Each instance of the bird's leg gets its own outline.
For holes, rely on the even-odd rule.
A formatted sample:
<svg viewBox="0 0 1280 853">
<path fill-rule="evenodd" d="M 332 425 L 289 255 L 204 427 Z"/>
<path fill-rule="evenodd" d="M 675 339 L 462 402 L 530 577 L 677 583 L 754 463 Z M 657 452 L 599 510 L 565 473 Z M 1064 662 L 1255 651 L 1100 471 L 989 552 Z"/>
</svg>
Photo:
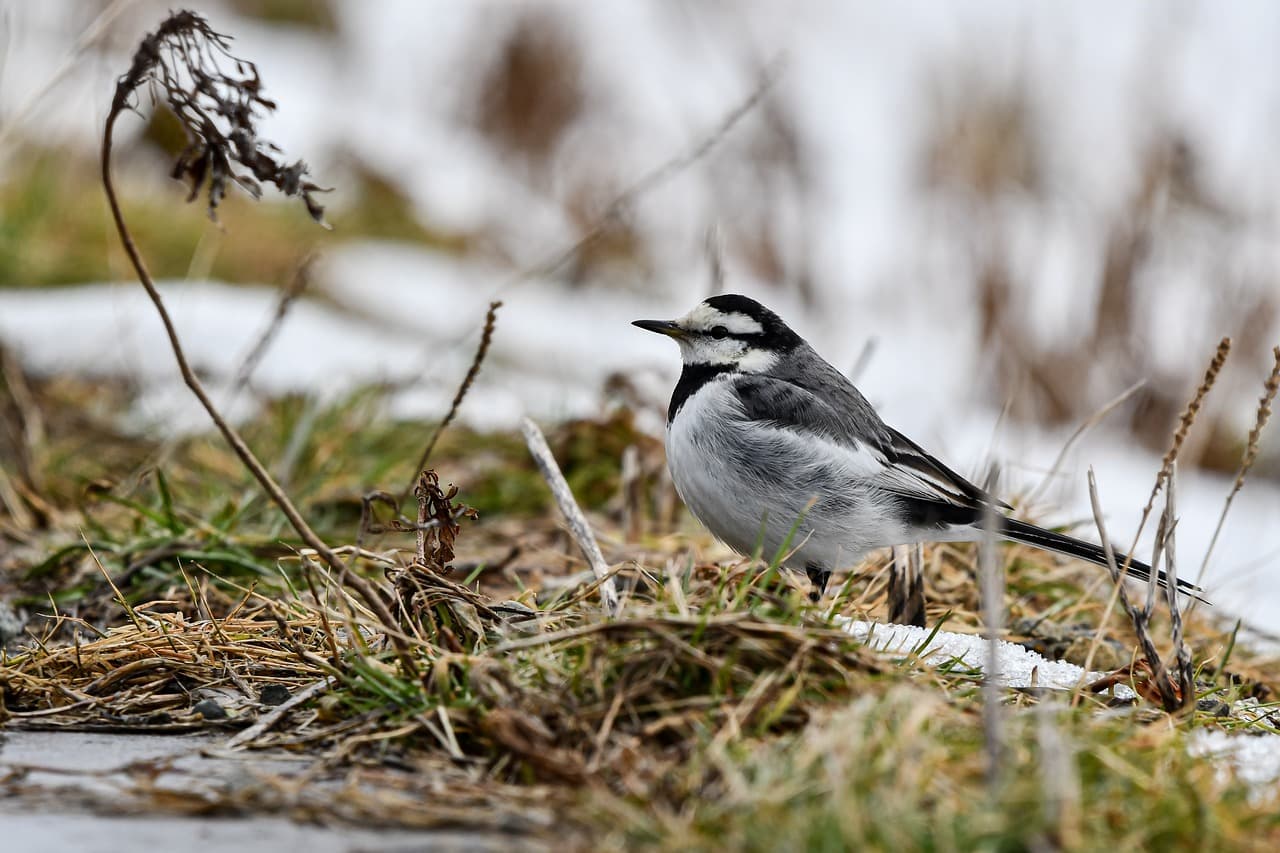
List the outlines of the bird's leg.
<svg viewBox="0 0 1280 853">
<path fill-rule="evenodd" d="M 816 564 L 812 563 L 807 563 L 805 567 L 806 573 L 812 585 L 809 595 L 810 600 L 815 603 L 820 601 L 824 593 L 831 576 L 831 572 Z"/>
<path fill-rule="evenodd" d="M 893 546 L 888 584 L 888 621 L 897 624 L 906 624 L 925 627 L 925 617 L 923 587 L 923 552 L 919 543 L 913 545 Z"/>
</svg>

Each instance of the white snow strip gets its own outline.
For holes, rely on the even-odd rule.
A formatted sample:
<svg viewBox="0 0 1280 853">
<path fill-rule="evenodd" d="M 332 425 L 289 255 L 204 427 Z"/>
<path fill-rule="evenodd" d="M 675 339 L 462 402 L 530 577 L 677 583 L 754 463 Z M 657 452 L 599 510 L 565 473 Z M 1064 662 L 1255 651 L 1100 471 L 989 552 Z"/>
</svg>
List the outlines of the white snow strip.
<svg viewBox="0 0 1280 853">
<path fill-rule="evenodd" d="M 930 630 L 910 626 L 841 619 L 844 630 L 874 649 L 893 655 L 919 654 L 925 665 L 937 666 L 958 662 L 974 670 L 983 670 L 987 657 L 986 640 L 979 636 L 940 631 L 929 640 Z M 1214 762 L 1224 773 L 1231 768 L 1257 797 L 1266 794 L 1272 786 L 1280 785 L 1280 736 L 1263 734 L 1237 734 L 1217 729 L 1206 729 L 1191 733 L 1188 745 L 1189 754 Z M 1013 643 L 998 641 L 999 683 L 1009 687 L 1038 687 L 1052 689 L 1073 689 L 1083 680 L 1087 683 L 1102 677 L 1104 673 L 1084 671 L 1081 667 L 1062 661 L 1052 661 Z M 1123 684 L 1114 686 L 1114 695 L 1121 698 L 1135 698 L 1134 690 Z M 1247 712 L 1237 705 L 1237 715 Z"/>
<path fill-rule="evenodd" d="M 984 670 L 987 657 L 987 641 L 980 636 L 939 631 L 930 639 L 931 630 L 918 627 L 853 620 L 841 620 L 843 629 L 877 650 L 893 654 L 918 653 L 924 663 L 934 667 L 955 662 L 976 670 Z M 1004 686 L 1022 688 L 1072 689 L 1083 682 L 1087 684 L 1104 677 L 1105 673 L 1087 672 L 1079 666 L 1063 661 L 1053 661 L 1014 643 L 998 641 L 998 681 Z M 1114 696 L 1127 699 L 1136 698 L 1134 691 L 1125 684 L 1114 687 Z"/>
<path fill-rule="evenodd" d="M 1192 736 L 1189 750 L 1193 756 L 1205 757 L 1230 766 L 1235 770 L 1239 778 L 1260 794 L 1263 787 L 1280 784 L 1280 737 L 1273 735 L 1237 734 L 1217 729 L 1208 729 L 1195 732 Z"/>
</svg>

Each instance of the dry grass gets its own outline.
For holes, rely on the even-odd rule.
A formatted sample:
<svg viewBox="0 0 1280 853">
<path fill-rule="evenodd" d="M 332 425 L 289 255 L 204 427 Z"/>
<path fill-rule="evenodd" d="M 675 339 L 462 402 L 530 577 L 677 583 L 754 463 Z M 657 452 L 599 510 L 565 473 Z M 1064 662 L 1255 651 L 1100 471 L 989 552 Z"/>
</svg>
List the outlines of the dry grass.
<svg viewBox="0 0 1280 853">
<path fill-rule="evenodd" d="M 663 573 L 623 565 L 616 577 L 629 592 L 622 618 L 606 619 L 594 604 L 593 587 L 556 585 L 506 601 L 413 563 L 391 568 L 383 588 L 398 623 L 380 626 L 358 601 L 318 573 L 313 592 L 246 594 L 219 613 L 197 618 L 200 602 L 178 601 L 119 609 L 120 624 L 107 629 L 65 618 L 77 641 L 34 645 L 0 664 L 6 725 L 137 731 L 239 730 L 273 710 L 261 702 L 264 689 L 310 690 L 313 697 L 279 715 L 247 745 L 304 752 L 319 761 L 312 781 L 300 786 L 260 779 L 258 808 L 307 814 L 333 779 L 359 774 L 363 793 L 326 818 L 405 825 L 506 826 L 538 838 L 571 829 L 580 844 L 765 847 L 855 843 L 916 846 L 949 838 L 960 847 L 986 838 L 1021 844 L 1041 838 L 1160 840 L 1176 828 L 1222 839 L 1273 838 L 1280 828 L 1231 776 L 1185 755 L 1185 733 L 1216 721 L 1209 710 L 1188 716 L 1098 715 L 1096 701 L 1051 712 L 1052 728 L 1070 744 L 1082 803 L 1063 817 L 1034 772 L 1042 747 L 1031 693 L 1005 692 L 1005 775 L 990 799 L 984 792 L 980 680 L 968 670 L 932 670 L 872 653 L 829 624 L 830 615 L 881 616 L 888 604 L 879 566 L 849 581 L 830 610 L 810 606 L 800 583 L 747 561 L 726 565 L 690 564 L 678 539 L 647 547 L 642 564 L 669 566 Z M 1063 597 L 1089 577 L 1042 554 L 1012 551 L 1008 604 L 1014 622 L 1045 611 L 1045 602 L 1074 605 L 1082 623 L 1101 617 L 1103 602 Z M 1221 659 L 1231 636 L 1202 617 L 1192 616 L 1187 629 L 1201 669 L 1201 695 L 1228 698 L 1267 692 L 1280 678 L 1280 662 L 1238 651 L 1220 677 L 1204 665 Z M 929 548 L 931 590 L 972 584 L 973 556 Z M 436 802 L 403 804 L 413 772 L 431 766 L 447 783 Z M 395 630 L 413 650 L 421 676 L 405 675 L 385 638 Z M 239 792 L 200 808 L 238 812 L 251 807 Z M 979 614 L 953 606 L 947 628 L 977 627 Z M 208 720 L 194 709 L 211 697 L 229 716 Z M 1137 811 L 1120 834 L 1108 822 L 1126 809 Z M 1107 640 L 1131 650 L 1132 634 L 1110 630 Z M 1034 636 L 1051 637 L 1052 624 L 1042 620 Z M 161 803 L 158 808 L 181 811 L 193 804 Z"/>
<path fill-rule="evenodd" d="M 136 787 L 145 808 L 185 813 L 272 810 L 312 819 L 496 830 L 582 848 L 911 849 L 1274 846 L 1280 842 L 1276 797 L 1187 752 L 1188 734 L 1210 724 L 1275 733 L 1266 714 L 1231 715 L 1237 699 L 1271 700 L 1280 662 L 1237 644 L 1236 631 L 1203 613 L 1187 614 L 1185 633 L 1201 704 L 1176 717 L 1143 704 L 1104 713 L 1098 696 L 1063 705 L 1035 690 L 990 691 L 987 707 L 1000 712 L 1000 773 L 987 775 L 980 672 L 875 654 L 836 627 L 834 617 L 884 618 L 897 591 L 887 566 L 869 560 L 818 606 L 788 576 L 755 560 L 704 564 L 673 522 L 669 485 L 655 474 L 653 442 L 635 433 L 630 414 L 567 425 L 553 445 L 570 487 L 592 510 L 608 565 L 587 573 L 547 511 L 468 528 L 468 511 L 432 471 L 418 479 L 419 514 L 411 520 L 367 489 L 375 482 L 403 483 L 422 441 L 415 424 L 401 433 L 367 415 L 359 398 L 319 411 L 306 431 L 312 446 L 284 494 L 259 461 L 287 452 L 302 414 L 283 403 L 238 434 L 207 404 L 232 449 L 197 439 L 180 444 L 157 466 L 154 445 L 83 429 L 84 411 L 11 367 L 5 372 L 5 453 L 20 463 L 0 487 L 0 533 L 21 555 L 6 558 L 32 608 L 44 611 L 24 645 L 0 660 L 0 709 L 5 726 L 145 731 L 236 730 L 230 747 L 298 751 L 315 761 L 303 780 L 264 777 L 213 799 Z M 1088 656 L 1142 687 L 1134 626 L 1109 627 L 1107 600 L 1092 593 L 1096 571 L 1016 546 L 988 555 L 1005 573 L 1003 637 L 1076 662 Z M 498 456 L 492 506 L 546 508 L 544 488 L 513 438 L 444 432 L 431 457 L 471 488 L 477 457 Z M 974 633 L 982 627 L 974 550 L 940 544 L 922 551 L 924 623 Z M 702 142 L 634 183 L 540 269 L 556 269 L 598 238 L 639 196 L 703 156 L 769 92 L 769 77 Z M 229 137 L 193 142 L 182 167 L 197 187 L 209 175 L 225 184 Z M 491 129 L 514 144 L 553 147 L 573 109 L 549 124 Z M 938 164 L 940 179 L 992 163 L 989 141 L 978 138 L 960 166 Z M 226 497 L 250 485 L 243 464 L 288 515 L 296 541 L 259 496 Z M 516 40 L 505 66 L 544 65 L 545 48 Z M 228 82 L 251 99 L 222 98 L 211 110 L 260 105 L 254 76 Z M 604 615 L 593 603 L 607 577 L 622 590 L 621 615 Z M 257 161 L 266 178 L 305 192 L 299 170 Z M 1017 103 L 992 106 L 993 121 L 1016 128 L 1028 119 Z M 147 70 L 139 64 L 122 84 L 114 116 Z M 1150 611 L 1137 628 L 1157 636 L 1170 625 Z M 526 101 L 499 73 L 490 89 Z M 991 271 L 992 307 L 1002 304 L 1000 270 Z M 120 224 L 144 285 L 149 276 Z M 963 122 L 952 133 L 962 141 L 976 134 Z M 482 360 L 488 334 L 459 397 Z M 1144 655 L 1160 660 L 1148 636 Z"/>
<path fill-rule="evenodd" d="M 1208 611 L 1189 614 L 1186 629 L 1204 707 L 1178 719 L 1142 706 L 1101 716 L 1098 698 L 1051 711 L 1047 736 L 1032 693 L 1004 691 L 1004 783 L 988 794 L 983 774 L 980 678 L 963 667 L 934 670 L 872 654 L 830 625 L 832 615 L 885 618 L 891 574 L 883 557 L 861 566 L 821 608 L 809 605 L 801 582 L 750 561 L 700 563 L 689 537 L 672 525 L 650 457 L 660 451 L 624 429 L 627 418 L 571 424 L 551 433 L 550 445 L 585 505 L 624 600 L 620 619 L 605 619 L 596 605 L 596 582 L 561 531 L 519 439 L 447 430 L 433 456 L 465 489 L 454 497 L 435 485 L 426 519 L 453 518 L 497 453 L 504 490 L 484 503 L 543 507 L 530 515 L 490 512 L 414 548 L 420 522 L 403 519 L 358 537 L 360 494 L 370 481 L 403 482 L 403 465 L 421 451 L 422 429 L 375 424 L 359 397 L 317 414 L 313 442 L 294 476 L 300 506 L 330 543 L 362 541 L 336 550 L 377 589 L 394 621 L 384 623 L 298 547 L 282 547 L 279 521 L 260 500 L 226 509 L 226 483 L 249 486 L 230 449 L 197 438 L 177 444 L 163 469 L 125 490 L 103 484 L 90 504 L 70 485 L 89 473 L 116 481 L 150 455 L 147 443 L 117 435 L 113 451 L 66 455 L 57 449 L 74 436 L 85 442 L 83 415 L 119 393 L 24 379 L 27 419 L 44 427 L 28 463 L 42 473 L 43 530 L 0 520 L 23 554 L 50 559 L 86 529 L 91 538 L 23 582 L 37 637 L 0 662 L 6 727 L 241 733 L 278 707 L 261 703 L 265 690 L 305 696 L 251 738 L 249 748 L 296 752 L 314 763 L 301 783 L 264 775 L 246 790 L 176 795 L 137 783 L 136 809 L 229 814 L 269 810 L 333 821 L 494 830 L 581 846 L 747 847 L 1029 845 L 1045 838 L 1084 848 L 1114 842 L 1155 844 L 1176 834 L 1242 845 L 1275 838 L 1274 803 L 1250 799 L 1242 782 L 1186 755 L 1186 736 L 1201 726 L 1267 727 L 1214 713 L 1241 698 L 1274 699 L 1280 660 L 1252 651 Z M 1012 545 L 1001 552 L 1008 580 L 1004 637 L 1082 663 L 1107 609 L 1106 597 L 1088 592 L 1098 570 Z M 982 626 L 973 549 L 937 544 L 923 552 L 925 623 L 976 634 Z M 244 428 L 266 459 L 283 452 L 297 406 L 279 406 Z M 1131 627 L 1111 625 L 1101 632 L 1095 665 L 1115 670 L 1132 663 L 1137 642 Z M 1071 778 L 1042 783 L 1036 769 L 1046 741 L 1066 743 Z M 393 632 L 412 653 L 416 676 L 402 668 L 388 645 Z M 521 464 L 530 468 L 522 489 L 543 493 L 540 505 L 511 491 Z M 619 460 L 628 447 L 641 457 L 625 482 Z M 195 710 L 209 699 L 228 715 L 214 720 Z M 1155 613 L 1150 631 L 1167 634 L 1167 616 Z"/>
</svg>

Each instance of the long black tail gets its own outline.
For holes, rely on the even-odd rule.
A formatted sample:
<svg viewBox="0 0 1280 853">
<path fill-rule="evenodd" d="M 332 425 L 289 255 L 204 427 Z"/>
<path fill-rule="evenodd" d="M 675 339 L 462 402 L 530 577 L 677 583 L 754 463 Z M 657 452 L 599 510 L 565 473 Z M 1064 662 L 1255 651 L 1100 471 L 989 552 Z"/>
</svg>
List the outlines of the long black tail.
<svg viewBox="0 0 1280 853">
<path fill-rule="evenodd" d="M 1105 552 L 1101 546 L 1046 530 L 1012 518 L 1001 517 L 1001 534 L 1009 539 L 1084 560 L 1103 567 L 1107 567 Z M 1144 581 L 1150 578 L 1151 566 L 1134 558 L 1130 564 L 1127 576 Z M 1178 591 L 1206 603 L 1210 603 L 1203 597 L 1201 588 L 1180 578 L 1177 582 Z M 1116 564 L 1123 569 L 1127 555 L 1115 551 Z M 1158 576 L 1159 586 L 1168 589 L 1168 578 L 1162 570 Z"/>
</svg>

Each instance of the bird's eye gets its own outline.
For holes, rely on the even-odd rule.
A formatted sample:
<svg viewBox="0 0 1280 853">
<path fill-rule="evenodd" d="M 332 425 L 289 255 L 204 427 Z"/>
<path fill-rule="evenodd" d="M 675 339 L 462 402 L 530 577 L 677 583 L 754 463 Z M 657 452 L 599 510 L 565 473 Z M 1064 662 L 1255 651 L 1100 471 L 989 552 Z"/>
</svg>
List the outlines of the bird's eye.
<svg viewBox="0 0 1280 853">
<path fill-rule="evenodd" d="M 709 330 L 709 334 L 713 337 L 719 339 L 726 338 L 729 334 L 728 329 L 722 325 L 718 325 L 713 327 Z"/>
</svg>

